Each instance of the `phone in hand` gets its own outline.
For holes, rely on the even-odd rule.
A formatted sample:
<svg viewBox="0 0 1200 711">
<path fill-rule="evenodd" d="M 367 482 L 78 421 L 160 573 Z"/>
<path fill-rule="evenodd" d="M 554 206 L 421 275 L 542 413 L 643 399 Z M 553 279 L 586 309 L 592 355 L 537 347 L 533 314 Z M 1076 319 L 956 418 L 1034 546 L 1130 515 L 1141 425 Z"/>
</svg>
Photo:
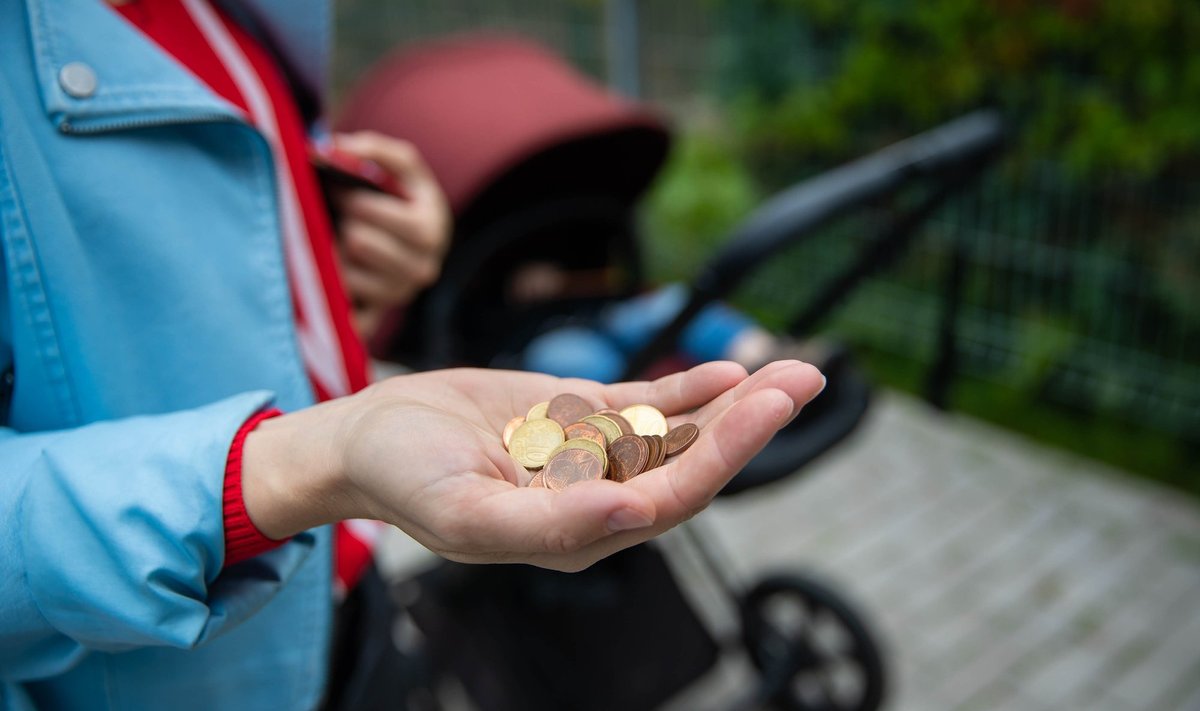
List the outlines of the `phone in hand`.
<svg viewBox="0 0 1200 711">
<path fill-rule="evenodd" d="M 338 149 L 330 145 L 311 146 L 309 153 L 309 160 L 316 172 L 327 197 L 331 196 L 333 190 L 340 188 L 356 188 L 376 191 L 402 198 L 406 197 L 402 186 L 395 176 L 375 162 Z"/>
</svg>

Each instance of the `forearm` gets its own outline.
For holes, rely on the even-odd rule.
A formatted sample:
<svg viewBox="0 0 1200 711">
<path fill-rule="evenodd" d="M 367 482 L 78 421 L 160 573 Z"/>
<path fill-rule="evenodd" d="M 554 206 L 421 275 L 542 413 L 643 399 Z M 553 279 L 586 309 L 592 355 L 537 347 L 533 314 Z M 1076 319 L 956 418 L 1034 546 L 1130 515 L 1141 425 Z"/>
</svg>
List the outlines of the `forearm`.
<svg viewBox="0 0 1200 711">
<path fill-rule="evenodd" d="M 824 384 L 815 368 L 796 361 L 766 365 L 752 376 L 735 363 L 710 363 L 648 383 L 626 383 L 609 386 L 581 380 L 561 380 L 546 375 L 492 370 L 460 369 L 400 376 L 377 383 L 354 395 L 270 420 L 247 438 L 244 465 L 246 511 L 260 531 L 279 539 L 317 525 L 350 518 L 370 518 L 392 524 L 434 552 L 462 562 L 526 562 L 562 570 L 578 570 L 615 551 L 643 541 L 696 514 Z M 500 432 L 513 415 L 564 392 L 571 392 L 596 406 L 622 407 L 637 403 L 651 404 L 677 421 L 689 421 L 701 429 L 698 441 L 677 459 L 627 483 L 587 481 L 561 492 L 517 486 L 527 474 L 504 448 Z"/>
<path fill-rule="evenodd" d="M 305 530 L 345 519 L 367 516 L 366 505 L 350 491 L 344 472 L 342 453 L 345 441 L 357 417 L 357 398 L 351 397 L 332 401 L 264 421 L 246 437 L 242 455 L 242 490 L 246 511 L 255 526 L 268 538 L 283 539 Z"/>
<path fill-rule="evenodd" d="M 158 645 L 188 647 L 199 643 L 223 626 L 240 622 L 238 615 L 209 616 L 213 606 L 252 611 L 254 604 L 229 605 L 211 586 L 223 572 L 222 480 L 229 443 L 240 424 L 269 400 L 267 392 L 240 396 L 195 410 L 95 424 L 73 430 L 33 434 L 0 431 L 0 551 L 0 670 L 6 678 L 32 678 L 63 669 L 85 649 L 115 650 Z M 248 586 L 226 586 L 226 593 L 244 600 Z M 297 566 L 304 556 L 280 556 Z"/>
</svg>

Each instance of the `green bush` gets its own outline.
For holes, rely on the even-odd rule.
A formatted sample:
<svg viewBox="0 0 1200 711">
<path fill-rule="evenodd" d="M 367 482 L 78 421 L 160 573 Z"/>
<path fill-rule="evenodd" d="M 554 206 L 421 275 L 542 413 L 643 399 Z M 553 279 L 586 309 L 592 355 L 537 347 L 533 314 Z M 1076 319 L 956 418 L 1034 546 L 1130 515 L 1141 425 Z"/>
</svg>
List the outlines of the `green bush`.
<svg viewBox="0 0 1200 711">
<path fill-rule="evenodd" d="M 917 131 L 981 105 L 1002 107 L 1017 124 L 1017 155 L 1026 159 L 1048 159 L 1082 178 L 1108 169 L 1147 178 L 1196 166 L 1200 149 L 1200 58 L 1195 38 L 1200 37 L 1200 3 L 1177 0 L 945 0 L 775 0 L 753 3 L 717 0 L 725 20 L 723 94 L 735 104 L 740 133 L 754 164 L 763 166 L 769 179 L 778 178 L 781 155 L 788 163 L 839 160 L 861 149 L 864 140 L 882 142 Z"/>
<path fill-rule="evenodd" d="M 648 262 L 654 270 L 650 277 L 657 281 L 688 280 L 726 238 L 735 225 L 757 205 L 763 197 L 745 164 L 719 132 L 696 126 L 679 138 L 663 171 L 647 198 L 645 216 L 646 232 L 654 237 L 646 243 Z"/>
<path fill-rule="evenodd" d="M 982 106 L 1001 108 L 1014 130 L 1005 162 L 980 187 L 942 209 L 906 260 L 866 283 L 830 317 L 826 327 L 853 343 L 876 381 L 920 392 L 934 351 L 939 285 L 952 234 L 969 242 L 970 276 L 964 285 L 959 378 L 951 398 L 954 407 L 1200 494 L 1195 462 L 1200 402 L 1200 148 L 1200 3 L 1163 0 L 711 0 L 720 34 L 714 91 L 724 112 L 721 128 L 693 126 L 648 204 L 653 264 L 671 266 L 670 278 L 687 277 L 719 238 L 762 197 L 784 185 Z M 764 323 L 776 327 L 873 230 L 868 209 L 795 254 L 780 255 L 734 298 Z"/>
</svg>

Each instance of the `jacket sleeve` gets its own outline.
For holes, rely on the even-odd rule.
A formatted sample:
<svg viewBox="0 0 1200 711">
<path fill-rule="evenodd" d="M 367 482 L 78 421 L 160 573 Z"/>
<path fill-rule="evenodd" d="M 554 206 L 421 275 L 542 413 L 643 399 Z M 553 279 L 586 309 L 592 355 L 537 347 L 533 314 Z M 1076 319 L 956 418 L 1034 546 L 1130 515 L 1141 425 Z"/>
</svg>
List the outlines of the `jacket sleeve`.
<svg viewBox="0 0 1200 711">
<path fill-rule="evenodd" d="M 271 400 L 268 393 L 248 393 L 189 411 L 98 423 L 70 430 L 25 435 L 0 427 L 0 679 L 13 682 L 59 674 L 89 650 L 116 651 L 154 645 L 193 647 L 257 611 L 277 592 L 313 548 L 314 536 L 302 534 L 283 547 L 222 571 L 224 550 L 222 514 L 223 475 L 230 443 L 242 423 Z"/>
</svg>

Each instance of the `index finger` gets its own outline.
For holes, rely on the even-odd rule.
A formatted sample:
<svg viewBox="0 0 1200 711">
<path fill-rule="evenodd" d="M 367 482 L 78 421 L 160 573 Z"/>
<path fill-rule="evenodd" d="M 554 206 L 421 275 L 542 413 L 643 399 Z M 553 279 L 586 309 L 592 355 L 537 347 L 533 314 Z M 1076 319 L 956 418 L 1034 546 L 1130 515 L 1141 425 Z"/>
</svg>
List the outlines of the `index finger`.
<svg viewBox="0 0 1200 711">
<path fill-rule="evenodd" d="M 737 401 L 706 426 L 692 446 L 668 464 L 640 475 L 625 484 L 645 493 L 654 503 L 659 515 L 658 523 L 675 525 L 691 517 L 707 506 L 716 495 L 770 440 L 798 408 L 786 392 L 773 388 L 762 388 Z"/>
<path fill-rule="evenodd" d="M 603 395 L 608 405 L 618 409 L 629 405 L 643 403 L 652 405 L 668 416 L 683 413 L 702 406 L 732 389 L 747 378 L 746 370 L 735 362 L 715 361 L 698 365 L 688 370 L 668 375 L 653 381 L 624 382 L 606 386 Z"/>
<path fill-rule="evenodd" d="M 738 401 L 761 389 L 779 389 L 789 396 L 793 404 L 793 415 L 823 390 L 826 379 L 813 365 L 793 360 L 770 362 L 735 386 L 716 396 L 713 400 L 685 419 L 703 427 Z"/>
</svg>

